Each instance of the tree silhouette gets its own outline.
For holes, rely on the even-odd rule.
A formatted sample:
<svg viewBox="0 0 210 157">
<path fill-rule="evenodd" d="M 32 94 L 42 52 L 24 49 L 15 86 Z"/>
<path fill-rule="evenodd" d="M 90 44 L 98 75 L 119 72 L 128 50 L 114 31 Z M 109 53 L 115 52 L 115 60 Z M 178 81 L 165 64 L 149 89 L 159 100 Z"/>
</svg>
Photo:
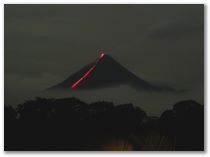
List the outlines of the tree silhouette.
<svg viewBox="0 0 210 157">
<path fill-rule="evenodd" d="M 159 150 L 203 150 L 204 139 L 203 106 L 193 101 L 183 101 L 175 104 L 172 110 L 164 111 L 160 118 L 154 118 L 149 116 L 141 109 L 130 104 L 125 104 L 116 106 L 111 102 L 107 102 L 103 101 L 90 104 L 83 102 L 76 98 L 51 99 L 41 98 L 36 98 L 35 100 L 31 100 L 19 105 L 15 109 L 9 106 L 5 106 L 5 150 L 75 150 Z"/>
</svg>

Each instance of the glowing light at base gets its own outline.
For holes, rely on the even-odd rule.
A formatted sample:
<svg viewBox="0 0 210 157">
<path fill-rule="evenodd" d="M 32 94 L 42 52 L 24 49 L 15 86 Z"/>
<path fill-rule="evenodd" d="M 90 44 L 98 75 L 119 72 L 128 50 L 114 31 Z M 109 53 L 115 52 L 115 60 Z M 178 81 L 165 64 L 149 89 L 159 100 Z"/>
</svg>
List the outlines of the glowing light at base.
<svg viewBox="0 0 210 157">
<path fill-rule="evenodd" d="M 94 70 L 98 62 L 103 58 L 105 54 L 102 52 L 101 51 L 99 58 L 98 58 L 93 66 L 79 79 L 71 85 L 71 89 L 73 89 L 83 80 Z"/>
</svg>

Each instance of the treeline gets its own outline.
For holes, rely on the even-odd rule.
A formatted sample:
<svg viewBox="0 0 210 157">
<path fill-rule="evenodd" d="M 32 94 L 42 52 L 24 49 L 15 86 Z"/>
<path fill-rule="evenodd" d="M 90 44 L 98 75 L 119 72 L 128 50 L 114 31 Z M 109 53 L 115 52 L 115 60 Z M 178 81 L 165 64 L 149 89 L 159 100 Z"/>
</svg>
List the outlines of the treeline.
<svg viewBox="0 0 210 157">
<path fill-rule="evenodd" d="M 35 100 L 31 100 L 19 105 L 16 109 L 6 105 L 4 113 L 5 117 L 4 129 L 5 139 L 4 146 L 6 151 L 15 150 L 33 150 L 56 151 L 61 150 L 65 151 L 96 150 L 176 150 L 182 150 L 186 151 L 197 150 L 201 151 L 204 150 L 204 107 L 196 102 L 191 100 L 178 102 L 174 105 L 172 110 L 164 111 L 160 117 L 151 117 L 138 107 L 134 106 L 131 104 L 125 104 L 116 106 L 112 103 L 103 101 L 90 104 L 83 102 L 75 98 L 55 99 L 37 98 Z"/>
</svg>

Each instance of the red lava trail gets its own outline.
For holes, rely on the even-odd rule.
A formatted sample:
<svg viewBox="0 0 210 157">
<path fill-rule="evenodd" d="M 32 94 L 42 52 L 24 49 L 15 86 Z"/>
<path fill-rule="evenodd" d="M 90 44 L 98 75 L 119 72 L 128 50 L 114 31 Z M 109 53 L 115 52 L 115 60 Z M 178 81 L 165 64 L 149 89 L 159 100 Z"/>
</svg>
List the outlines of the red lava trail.
<svg viewBox="0 0 210 157">
<path fill-rule="evenodd" d="M 93 66 L 79 79 L 71 85 L 71 89 L 73 89 L 83 80 L 94 70 L 98 62 L 104 57 L 104 53 L 100 53 L 100 54 L 99 58 L 98 58 Z"/>
</svg>

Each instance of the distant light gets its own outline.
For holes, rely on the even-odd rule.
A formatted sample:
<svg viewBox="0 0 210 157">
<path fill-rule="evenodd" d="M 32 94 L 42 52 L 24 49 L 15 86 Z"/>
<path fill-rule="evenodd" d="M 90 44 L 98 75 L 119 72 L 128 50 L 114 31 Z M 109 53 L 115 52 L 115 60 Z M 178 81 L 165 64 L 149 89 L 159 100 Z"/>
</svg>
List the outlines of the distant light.
<svg viewBox="0 0 210 157">
<path fill-rule="evenodd" d="M 100 58 L 102 58 L 105 54 L 102 52 L 100 54 Z"/>
</svg>

